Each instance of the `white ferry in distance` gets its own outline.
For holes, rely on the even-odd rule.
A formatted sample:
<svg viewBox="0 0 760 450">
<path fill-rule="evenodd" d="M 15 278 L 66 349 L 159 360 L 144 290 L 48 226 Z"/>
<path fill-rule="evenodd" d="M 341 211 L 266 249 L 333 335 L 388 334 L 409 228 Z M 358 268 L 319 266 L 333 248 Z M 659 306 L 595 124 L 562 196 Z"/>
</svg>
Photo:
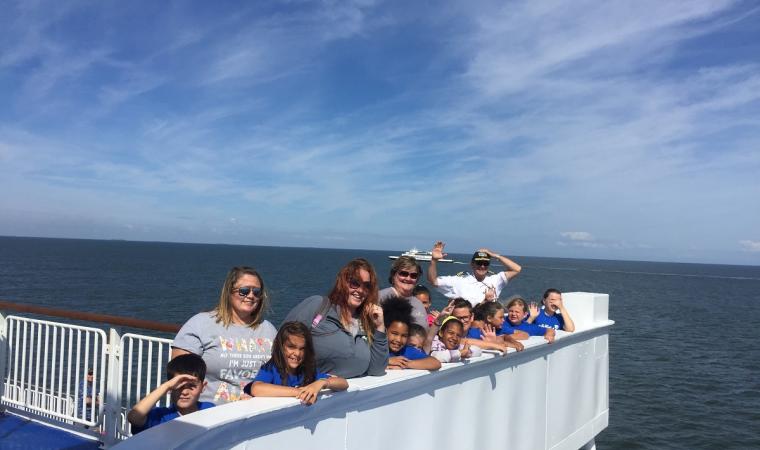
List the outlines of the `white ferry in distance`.
<svg viewBox="0 0 760 450">
<path fill-rule="evenodd" d="M 432 257 L 432 253 L 428 251 L 422 251 L 414 247 L 413 248 L 401 254 L 401 256 L 407 256 L 414 257 L 418 261 L 431 261 Z M 438 262 L 452 263 L 454 261 L 450 259 L 439 259 Z M 395 255 L 390 255 L 389 258 L 394 260 L 400 257 Z"/>
</svg>

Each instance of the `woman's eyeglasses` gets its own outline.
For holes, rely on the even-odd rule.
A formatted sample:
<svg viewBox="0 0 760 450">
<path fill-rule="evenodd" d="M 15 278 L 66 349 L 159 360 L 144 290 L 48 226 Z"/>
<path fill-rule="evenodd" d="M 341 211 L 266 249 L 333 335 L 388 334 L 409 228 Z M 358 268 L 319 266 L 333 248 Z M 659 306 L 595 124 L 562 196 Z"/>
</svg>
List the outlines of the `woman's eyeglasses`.
<svg viewBox="0 0 760 450">
<path fill-rule="evenodd" d="M 414 280 L 418 279 L 420 273 L 416 272 L 410 272 L 402 270 L 400 270 L 396 273 L 401 277 L 410 278 Z"/>
<path fill-rule="evenodd" d="M 489 261 L 476 261 L 474 262 L 475 266 L 478 266 L 489 267 L 490 263 Z"/>
<path fill-rule="evenodd" d="M 349 279 L 349 285 L 351 289 L 357 289 L 362 286 L 368 291 L 371 291 L 372 287 L 372 283 L 369 281 L 365 281 L 363 282 L 358 280 L 354 278 L 350 278 L 352 279 Z"/>
<path fill-rule="evenodd" d="M 246 286 L 248 287 L 240 287 L 233 290 L 241 297 L 248 297 L 252 293 L 255 298 L 260 298 L 262 294 L 262 289 L 258 287 Z"/>
</svg>

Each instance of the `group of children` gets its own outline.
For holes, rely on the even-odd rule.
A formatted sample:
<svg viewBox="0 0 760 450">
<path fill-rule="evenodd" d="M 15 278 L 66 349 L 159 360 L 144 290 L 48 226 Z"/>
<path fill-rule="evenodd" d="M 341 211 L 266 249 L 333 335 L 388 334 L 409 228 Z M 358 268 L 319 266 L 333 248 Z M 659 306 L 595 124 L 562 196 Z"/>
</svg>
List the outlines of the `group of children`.
<svg viewBox="0 0 760 450">
<path fill-rule="evenodd" d="M 483 349 L 506 352 L 508 348 L 524 350 L 520 341 L 532 336 L 542 336 L 550 343 L 554 341 L 556 329 L 574 332 L 574 324 L 562 302 L 561 294 L 556 288 L 545 291 L 542 309 L 535 303 L 529 304 L 521 298 L 513 298 L 505 306 L 497 301 L 485 301 L 474 307 L 465 299 L 455 298 L 440 312 L 430 310 L 430 294 L 424 286 L 418 286 L 413 293 L 423 304 L 428 312 L 428 329 L 412 322 L 412 307 L 408 300 L 400 297 L 390 299 L 382 305 L 389 351 L 388 370 L 405 369 L 438 370 L 442 363 L 455 362 L 480 355 Z M 243 390 L 249 397 L 293 397 L 308 405 L 315 403 L 321 390 L 343 391 L 349 387 L 345 379 L 318 371 L 310 330 L 301 322 L 286 322 L 280 328 L 273 343 L 271 359 L 262 366 L 253 380 Z M 209 402 L 198 402 L 205 383 L 206 366 L 200 355 L 184 354 L 174 358 L 167 365 L 168 380 L 136 404 L 127 415 L 133 434 L 183 415 L 215 406 Z M 169 392 L 172 406 L 161 407 L 154 406 Z"/>
<path fill-rule="evenodd" d="M 534 302 L 529 305 L 523 298 L 513 298 L 505 306 L 497 301 L 485 301 L 474 307 L 466 299 L 454 298 L 442 312 L 430 311 L 430 293 L 424 286 L 417 286 L 412 294 L 428 309 L 428 329 L 412 323 L 408 312 L 411 308 L 403 298 L 385 302 L 383 307 L 391 355 L 388 369 L 412 368 L 434 370 L 441 366 L 432 360 L 442 363 L 454 362 L 481 355 L 482 350 L 495 350 L 506 352 L 509 347 L 521 352 L 524 347 L 519 341 L 532 336 L 542 336 L 550 343 L 554 341 L 558 329 L 574 332 L 574 324 L 561 299 L 561 292 L 555 289 L 548 289 L 544 294 L 543 307 L 539 309 L 538 304 Z"/>
</svg>

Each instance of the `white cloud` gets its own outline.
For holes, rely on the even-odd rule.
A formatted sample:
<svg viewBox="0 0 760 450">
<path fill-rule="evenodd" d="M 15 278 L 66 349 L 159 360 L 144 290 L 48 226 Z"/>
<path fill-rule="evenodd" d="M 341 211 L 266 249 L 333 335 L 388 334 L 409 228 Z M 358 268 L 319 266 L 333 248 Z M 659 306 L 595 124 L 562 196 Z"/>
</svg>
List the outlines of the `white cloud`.
<svg viewBox="0 0 760 450">
<path fill-rule="evenodd" d="M 62 41 L 53 47 L 44 23 L 0 60 L 0 66 L 41 59 L 35 84 L 40 94 L 70 100 L 58 85 L 73 78 L 84 82 L 102 65 L 119 69 L 76 105 L 79 127 L 57 134 L 25 126 L 38 121 L 55 102 L 30 102 L 14 121 L 0 128 L 0 173 L 18 173 L 41 191 L 71 195 L 61 203 L 88 205 L 101 195 L 163 217 L 156 222 L 171 222 L 174 202 L 197 214 L 199 222 L 212 223 L 220 236 L 233 228 L 232 214 L 240 224 L 259 223 L 319 238 L 327 228 L 348 240 L 365 232 L 376 237 L 397 235 L 400 219 L 412 230 L 439 235 L 453 246 L 470 238 L 472 223 L 479 223 L 478 238 L 524 242 L 521 253 L 548 253 L 559 247 L 582 256 L 584 249 L 655 252 L 667 245 L 684 247 L 715 226 L 703 218 L 706 204 L 714 217 L 734 217 L 760 196 L 756 175 L 760 167 L 759 67 L 753 60 L 701 59 L 695 66 L 671 66 L 689 40 L 722 26 L 733 2 L 698 0 L 690 3 L 654 1 L 633 5 L 582 2 L 480 2 L 452 11 L 453 6 L 394 11 L 391 6 L 334 2 L 291 12 L 288 6 L 274 16 L 246 13 L 200 21 L 195 28 L 173 16 L 161 40 L 165 45 L 139 57 L 111 51 L 119 44 L 107 40 L 99 49 L 77 51 Z M 350 89 L 364 71 L 388 84 L 378 99 Z M 760 221 L 756 214 L 733 226 L 731 242 L 751 234 Z M 406 79 L 385 72 L 385 67 L 405 58 L 414 59 Z M 385 48 L 386 42 L 403 35 L 409 46 Z M 41 70 L 69 57 L 60 72 Z M 57 114 L 56 125 L 64 124 L 71 115 Z M 415 27 L 394 27 L 394 20 L 404 20 Z M 423 42 L 423 52 L 403 54 Z"/>
<path fill-rule="evenodd" d="M 738 242 L 741 246 L 743 251 L 748 252 L 760 252 L 760 241 L 746 240 L 742 240 Z"/>
<path fill-rule="evenodd" d="M 572 241 L 583 241 L 590 242 L 596 240 L 591 233 L 583 231 L 566 231 L 560 233 L 561 236 L 567 238 Z"/>
</svg>

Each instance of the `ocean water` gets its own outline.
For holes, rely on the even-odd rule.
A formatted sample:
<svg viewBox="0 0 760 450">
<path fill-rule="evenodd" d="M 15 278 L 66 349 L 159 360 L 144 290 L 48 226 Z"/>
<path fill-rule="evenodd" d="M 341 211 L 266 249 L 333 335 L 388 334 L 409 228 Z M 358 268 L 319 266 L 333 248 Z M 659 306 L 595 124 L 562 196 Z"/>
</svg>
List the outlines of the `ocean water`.
<svg viewBox="0 0 760 450">
<path fill-rule="evenodd" d="M 760 267 L 543 258 L 512 256 L 524 269 L 502 294 L 502 299 L 515 294 L 537 300 L 548 286 L 567 291 L 601 292 L 610 294 L 610 319 L 617 321 L 610 334 L 610 426 L 597 437 L 598 449 L 700 448 L 745 449 L 760 448 L 760 352 L 756 335 L 760 325 Z M 387 256 L 405 250 L 382 251 L 317 249 L 244 246 L 0 237 L 0 296 L 2 300 L 163 321 L 180 324 L 196 312 L 214 308 L 226 272 L 234 265 L 251 265 L 261 272 L 273 302 L 267 318 L 277 326 L 291 307 L 309 295 L 327 293 L 339 268 L 353 257 L 365 257 L 375 265 L 382 286 L 386 286 L 390 261 Z M 439 264 L 440 274 L 452 274 L 467 268 L 466 264 Z M 434 292 L 434 305 L 441 308 L 446 300 Z M 468 261 L 469 255 L 454 255 L 456 261 Z"/>
</svg>

